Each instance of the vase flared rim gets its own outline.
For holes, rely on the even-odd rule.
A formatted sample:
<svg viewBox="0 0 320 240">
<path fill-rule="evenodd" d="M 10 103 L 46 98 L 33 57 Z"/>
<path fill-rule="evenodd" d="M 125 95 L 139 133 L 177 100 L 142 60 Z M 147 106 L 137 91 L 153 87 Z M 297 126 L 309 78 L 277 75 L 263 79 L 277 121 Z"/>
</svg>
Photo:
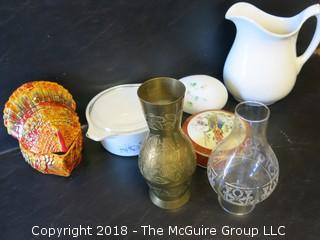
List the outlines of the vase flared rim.
<svg viewBox="0 0 320 240">
<path fill-rule="evenodd" d="M 169 105 L 182 101 L 184 97 L 186 89 L 185 88 L 184 84 L 178 80 L 174 78 L 166 77 L 155 77 L 157 78 L 152 78 L 148 80 L 147 80 L 143 83 L 142 83 L 138 89 L 137 94 L 141 102 L 151 105 L 157 105 L 162 106 Z M 141 89 L 145 87 L 147 85 L 153 83 L 151 82 L 160 81 L 158 80 L 177 81 L 174 83 L 178 84 L 181 89 L 182 93 L 174 99 L 171 101 L 160 103 L 162 102 L 155 102 L 147 100 L 146 98 L 142 96 Z"/>
</svg>

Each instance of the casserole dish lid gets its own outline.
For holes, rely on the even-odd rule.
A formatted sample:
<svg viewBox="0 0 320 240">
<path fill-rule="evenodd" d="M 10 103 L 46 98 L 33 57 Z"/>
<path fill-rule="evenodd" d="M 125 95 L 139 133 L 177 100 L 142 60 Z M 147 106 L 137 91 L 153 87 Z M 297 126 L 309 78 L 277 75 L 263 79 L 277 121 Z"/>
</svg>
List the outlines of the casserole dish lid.
<svg viewBox="0 0 320 240">
<path fill-rule="evenodd" d="M 137 90 L 140 84 L 125 84 L 109 88 L 95 96 L 89 103 L 86 110 L 86 116 L 88 123 L 88 128 L 87 137 L 100 142 L 105 137 L 116 135 L 127 134 L 134 132 L 147 130 L 148 128 L 144 116 L 141 104 L 137 95 Z"/>
</svg>

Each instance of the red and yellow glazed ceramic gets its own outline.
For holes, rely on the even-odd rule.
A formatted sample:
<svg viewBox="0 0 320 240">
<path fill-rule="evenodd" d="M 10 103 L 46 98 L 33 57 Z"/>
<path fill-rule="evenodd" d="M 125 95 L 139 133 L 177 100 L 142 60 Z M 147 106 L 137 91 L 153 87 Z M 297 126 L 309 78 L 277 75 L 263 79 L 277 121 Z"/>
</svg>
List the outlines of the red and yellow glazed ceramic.
<svg viewBox="0 0 320 240">
<path fill-rule="evenodd" d="M 48 174 L 52 174 L 64 176 L 69 176 L 74 167 L 80 163 L 82 146 L 82 138 L 80 122 L 76 112 L 76 104 L 71 95 L 67 90 L 57 83 L 46 81 L 35 81 L 24 84 L 14 91 L 5 105 L 3 119 L 6 127 L 9 134 L 18 139 L 21 150 L 27 162 L 33 167 L 39 171 Z"/>
<path fill-rule="evenodd" d="M 71 174 L 72 170 L 81 162 L 82 155 L 81 153 L 83 145 L 83 139 L 81 131 L 78 131 L 75 139 L 72 144 L 69 148 L 66 153 L 46 153 L 48 154 L 35 153 L 28 150 L 20 143 L 20 149 L 25 161 L 29 164 L 35 169 L 45 174 L 50 174 L 67 177 Z"/>
<path fill-rule="evenodd" d="M 76 104 L 71 95 L 67 90 L 60 85 L 54 82 L 44 81 L 32 81 L 34 82 L 29 82 L 22 85 L 14 91 L 5 105 L 3 119 L 4 117 L 4 124 L 7 128 L 8 133 L 19 140 L 22 135 L 24 122 L 29 118 L 43 106 L 47 106 L 58 105 L 75 111 L 76 107 Z"/>
<path fill-rule="evenodd" d="M 212 151 L 214 151 L 219 143 L 231 133 L 233 125 L 234 117 L 233 113 L 221 110 L 208 110 L 196 114 L 189 117 L 184 123 L 182 127 L 184 133 L 188 136 L 191 141 L 195 151 L 197 155 L 197 162 L 199 166 L 206 168 L 207 166 L 208 158 Z"/>
<path fill-rule="evenodd" d="M 32 152 L 44 154 L 45 153 L 62 153 L 67 152 L 77 136 L 80 128 L 80 125 L 78 117 L 76 113 L 70 109 L 55 105 L 48 106 L 39 108 L 36 112 L 25 121 L 22 127 L 22 131 L 20 139 L 20 144 Z"/>
</svg>

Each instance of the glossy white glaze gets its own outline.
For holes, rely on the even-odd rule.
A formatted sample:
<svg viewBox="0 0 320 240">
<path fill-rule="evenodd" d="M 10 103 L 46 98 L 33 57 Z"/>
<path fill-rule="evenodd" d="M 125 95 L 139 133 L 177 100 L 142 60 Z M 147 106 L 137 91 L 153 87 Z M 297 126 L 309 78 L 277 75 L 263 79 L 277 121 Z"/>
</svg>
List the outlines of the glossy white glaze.
<svg viewBox="0 0 320 240">
<path fill-rule="evenodd" d="M 102 140 L 101 142 L 104 148 L 110 152 L 117 155 L 122 156 L 135 156 L 139 154 L 141 145 L 148 132 L 148 130 L 141 130 L 143 131 L 134 132 L 129 134 L 125 134 L 114 136 L 107 137 Z"/>
<path fill-rule="evenodd" d="M 233 21 L 237 29 L 236 37 L 225 63 L 223 75 L 225 84 L 232 95 L 239 101 L 246 100 L 254 100 L 267 104 L 271 104 L 285 97 L 294 87 L 297 75 L 305 62 L 307 61 L 319 43 L 320 39 L 320 5 L 316 4 L 306 9 L 294 17 L 288 18 L 277 17 L 266 13 L 248 3 L 239 2 L 230 7 L 226 14 L 226 19 Z M 299 31 L 303 23 L 312 16 L 316 16 L 317 20 L 317 26 L 312 40 L 309 46 L 301 56 L 297 57 L 296 52 L 296 42 Z"/>
<path fill-rule="evenodd" d="M 190 114 L 194 114 L 198 112 L 210 109 L 214 109 L 218 110 L 224 107 L 226 103 L 228 98 L 228 94 L 226 89 L 223 84 L 218 80 L 210 76 L 204 75 L 192 75 L 179 79 L 186 87 L 186 91 L 184 101 L 183 111 Z"/>
</svg>

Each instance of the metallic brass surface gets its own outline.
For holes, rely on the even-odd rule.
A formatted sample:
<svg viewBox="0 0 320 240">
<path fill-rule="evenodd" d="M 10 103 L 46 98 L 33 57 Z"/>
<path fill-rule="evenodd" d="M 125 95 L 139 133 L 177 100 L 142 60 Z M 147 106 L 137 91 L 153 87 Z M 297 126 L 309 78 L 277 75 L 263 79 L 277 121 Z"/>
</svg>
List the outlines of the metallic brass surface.
<svg viewBox="0 0 320 240">
<path fill-rule="evenodd" d="M 151 201 L 160 208 L 169 209 L 173 209 L 178 208 L 185 204 L 190 198 L 190 189 L 191 179 L 196 167 L 196 156 L 189 141 L 181 130 L 182 107 L 185 88 L 183 84 L 177 80 L 171 78 L 161 77 L 148 80 L 139 87 L 138 92 L 150 131 L 142 146 L 139 157 L 139 169 L 146 180 L 149 187 L 149 193 Z"/>
</svg>

